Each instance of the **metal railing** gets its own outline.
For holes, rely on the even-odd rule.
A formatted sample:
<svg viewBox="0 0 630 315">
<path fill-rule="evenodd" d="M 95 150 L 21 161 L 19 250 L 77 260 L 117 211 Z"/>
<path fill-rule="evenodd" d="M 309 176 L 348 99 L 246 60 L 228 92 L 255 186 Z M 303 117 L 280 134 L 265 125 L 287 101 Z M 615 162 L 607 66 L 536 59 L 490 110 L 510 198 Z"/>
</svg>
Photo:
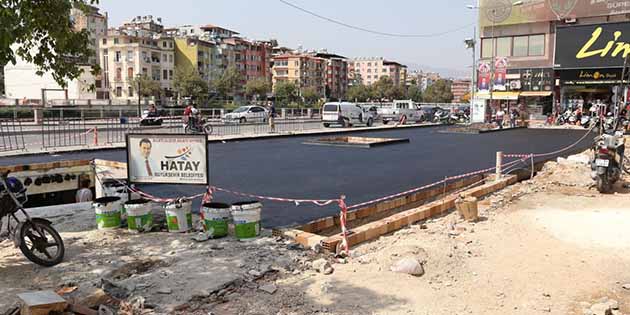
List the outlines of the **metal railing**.
<svg viewBox="0 0 630 315">
<path fill-rule="evenodd" d="M 56 115 L 51 115 L 47 117 L 44 117 L 41 127 L 41 142 L 43 148 L 50 148 L 74 146 L 87 146 L 89 139 L 94 139 L 94 127 L 87 126 L 85 120 L 81 119 L 69 119 Z"/>
<path fill-rule="evenodd" d="M 13 119 L 4 119 L 0 121 L 0 136 L 2 137 L 2 141 L 0 147 L 0 152 L 14 151 L 25 150 L 25 146 L 24 135 L 22 131 L 22 126 L 19 120 Z"/>
</svg>

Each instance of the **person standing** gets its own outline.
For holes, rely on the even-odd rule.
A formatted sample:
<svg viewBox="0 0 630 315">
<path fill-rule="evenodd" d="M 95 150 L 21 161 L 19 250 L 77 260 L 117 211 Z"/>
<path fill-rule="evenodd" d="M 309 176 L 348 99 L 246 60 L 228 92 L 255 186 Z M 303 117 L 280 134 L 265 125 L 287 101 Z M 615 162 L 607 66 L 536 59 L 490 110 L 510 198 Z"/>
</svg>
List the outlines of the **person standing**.
<svg viewBox="0 0 630 315">
<path fill-rule="evenodd" d="M 515 128 L 517 125 L 516 121 L 519 116 L 518 110 L 515 108 L 513 108 L 510 115 L 510 126 L 511 128 Z"/>
<path fill-rule="evenodd" d="M 276 110 L 274 105 L 272 101 L 269 101 L 268 104 L 268 121 L 271 133 L 275 133 L 275 124 Z"/>
<path fill-rule="evenodd" d="M 90 202 L 93 201 L 93 195 L 90 186 L 91 181 L 88 179 L 82 179 L 80 183 L 80 188 L 77 192 L 75 198 L 76 203 Z"/>
<path fill-rule="evenodd" d="M 505 113 L 502 107 L 499 107 L 499 109 L 496 113 L 496 119 L 499 129 L 501 129 L 503 128 L 503 124 Z"/>
</svg>

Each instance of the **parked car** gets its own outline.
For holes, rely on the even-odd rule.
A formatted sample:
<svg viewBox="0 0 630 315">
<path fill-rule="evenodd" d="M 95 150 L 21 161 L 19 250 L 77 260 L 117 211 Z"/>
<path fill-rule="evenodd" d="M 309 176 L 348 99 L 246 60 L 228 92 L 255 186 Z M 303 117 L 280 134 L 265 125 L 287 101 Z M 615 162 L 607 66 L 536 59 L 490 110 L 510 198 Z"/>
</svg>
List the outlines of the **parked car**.
<svg viewBox="0 0 630 315">
<path fill-rule="evenodd" d="M 242 106 L 236 109 L 232 112 L 224 115 L 223 120 L 224 123 L 241 123 L 266 122 L 268 118 L 268 112 L 266 108 L 259 106 L 252 105 L 254 106 Z"/>
<path fill-rule="evenodd" d="M 333 125 L 340 125 L 343 127 L 350 127 L 356 124 L 366 124 L 368 127 L 373 125 L 374 120 L 370 114 L 364 112 L 363 108 L 353 103 L 345 102 L 332 102 L 324 104 L 322 111 L 322 124 L 327 128 Z"/>
<path fill-rule="evenodd" d="M 424 115 L 422 110 L 420 110 L 416 103 L 411 100 L 395 100 L 391 106 L 383 107 L 379 109 L 379 114 L 382 119 L 384 124 L 388 124 L 390 121 L 397 122 L 401 121 L 404 118 L 408 122 L 420 122 L 424 119 Z"/>
<path fill-rule="evenodd" d="M 367 117 L 371 117 L 373 120 L 375 122 L 379 120 L 381 118 L 378 112 L 378 107 L 373 105 L 363 105 L 365 106 L 361 106 L 366 116 Z"/>
</svg>

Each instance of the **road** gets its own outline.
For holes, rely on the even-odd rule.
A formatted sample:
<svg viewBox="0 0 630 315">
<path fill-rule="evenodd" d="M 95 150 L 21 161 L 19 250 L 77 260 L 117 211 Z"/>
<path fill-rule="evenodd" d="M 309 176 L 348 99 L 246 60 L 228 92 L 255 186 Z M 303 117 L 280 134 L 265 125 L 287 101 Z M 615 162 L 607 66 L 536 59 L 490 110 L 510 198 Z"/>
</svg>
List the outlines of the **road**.
<svg viewBox="0 0 630 315">
<path fill-rule="evenodd" d="M 384 131 L 359 132 L 353 135 L 377 137 L 410 138 L 410 143 L 368 149 L 303 145 L 304 141 L 319 136 L 301 136 L 259 140 L 209 144 L 211 181 L 214 185 L 232 190 L 269 196 L 311 199 L 333 199 L 345 194 L 350 205 L 389 195 L 438 181 L 446 177 L 492 167 L 495 163 L 496 151 L 511 153 L 543 153 L 555 151 L 577 141 L 586 132 L 579 130 L 559 130 L 523 129 L 477 135 L 439 133 L 442 127 L 399 129 Z M 319 218 L 335 214 L 339 211 L 337 206 L 320 207 L 287 203 L 264 202 L 263 222 L 266 227 L 275 227 L 307 222 Z M 125 150 L 115 149 L 95 152 L 64 153 L 55 155 L 40 155 L 19 157 L 21 164 L 30 163 L 94 158 L 125 161 Z M 179 185 L 150 185 L 141 187 L 148 192 L 163 197 L 177 197 L 195 194 L 203 191 L 204 187 Z M 216 201 L 232 202 L 243 199 L 218 192 L 215 196 Z M 593 137 L 588 136 L 574 149 L 584 149 L 591 145 Z M 16 158 L 0 158 L 0 165 L 16 164 Z"/>
</svg>

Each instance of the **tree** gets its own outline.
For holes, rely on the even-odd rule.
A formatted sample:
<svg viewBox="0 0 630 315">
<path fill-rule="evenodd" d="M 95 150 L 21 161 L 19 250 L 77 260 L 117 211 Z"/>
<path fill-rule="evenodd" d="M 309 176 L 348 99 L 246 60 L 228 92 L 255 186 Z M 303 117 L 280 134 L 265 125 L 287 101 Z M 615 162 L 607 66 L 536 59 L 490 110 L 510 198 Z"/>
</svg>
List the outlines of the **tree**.
<svg viewBox="0 0 630 315">
<path fill-rule="evenodd" d="M 37 66 L 39 76 L 50 71 L 55 81 L 62 87 L 67 87 L 67 80 L 76 79 L 85 71 L 79 66 L 95 53 L 90 49 L 89 34 L 87 29 L 76 31 L 70 17 L 70 10 L 74 7 L 85 12 L 92 10 L 88 5 L 98 4 L 98 0 L 68 0 L 46 1 L 18 0 L 3 0 L 0 5 L 0 65 L 15 64 L 18 57 Z M 99 65 L 92 65 L 91 73 L 96 75 L 99 71 Z"/>
<path fill-rule="evenodd" d="M 298 88 L 296 84 L 292 82 L 288 81 L 280 81 L 275 84 L 274 90 L 274 94 L 278 103 L 285 105 L 289 104 L 289 103 L 294 101 L 297 97 Z"/>
<path fill-rule="evenodd" d="M 470 102 L 471 94 L 470 92 L 469 92 L 462 96 L 462 97 L 460 101 L 462 103 L 468 103 Z"/>
<path fill-rule="evenodd" d="M 221 76 L 213 81 L 213 86 L 220 95 L 226 98 L 233 95 L 238 92 L 238 88 L 243 80 L 243 76 L 236 67 L 230 65 L 221 75 Z"/>
<path fill-rule="evenodd" d="M 407 93 L 407 98 L 412 100 L 415 102 L 422 102 L 423 98 L 423 95 L 421 89 L 416 85 L 412 85 L 408 88 Z"/>
<path fill-rule="evenodd" d="M 406 94 L 405 88 L 401 86 L 393 86 L 386 91 L 386 97 L 390 100 L 402 99 L 405 98 Z"/>
<path fill-rule="evenodd" d="M 450 103 L 453 99 L 453 95 L 451 91 L 451 82 L 447 80 L 441 79 L 433 84 L 427 88 L 424 94 L 424 101 L 432 103 Z"/>
<path fill-rule="evenodd" d="M 134 91 L 144 97 L 154 96 L 158 97 L 161 91 L 161 88 L 159 82 L 151 79 L 145 75 L 135 77 L 131 82 L 131 85 Z M 137 89 L 140 88 L 140 90 Z"/>
<path fill-rule="evenodd" d="M 208 83 L 199 75 L 198 71 L 191 67 L 186 68 L 177 68 L 173 80 L 173 88 L 175 92 L 177 92 L 179 97 L 190 97 L 196 100 L 204 101 L 208 95 Z"/>
<path fill-rule="evenodd" d="M 245 86 L 245 92 L 246 96 L 263 98 L 271 91 L 271 86 L 268 80 L 264 78 L 258 78 L 253 80 L 248 81 Z"/>
<path fill-rule="evenodd" d="M 361 85 L 354 85 L 349 88 L 346 93 L 346 99 L 350 101 L 365 102 L 371 97 L 371 88 L 367 86 L 363 85 L 359 84 Z"/>
<path fill-rule="evenodd" d="M 387 76 L 382 76 L 379 80 L 372 85 L 371 88 L 372 93 L 371 94 L 372 98 L 376 100 L 381 101 L 386 98 L 392 94 L 392 90 L 394 86 L 393 82 L 391 78 Z"/>
<path fill-rule="evenodd" d="M 313 106 L 320 98 L 321 100 L 321 96 L 320 94 L 315 87 L 308 87 L 302 89 L 302 93 L 301 93 L 307 106 Z"/>
</svg>

